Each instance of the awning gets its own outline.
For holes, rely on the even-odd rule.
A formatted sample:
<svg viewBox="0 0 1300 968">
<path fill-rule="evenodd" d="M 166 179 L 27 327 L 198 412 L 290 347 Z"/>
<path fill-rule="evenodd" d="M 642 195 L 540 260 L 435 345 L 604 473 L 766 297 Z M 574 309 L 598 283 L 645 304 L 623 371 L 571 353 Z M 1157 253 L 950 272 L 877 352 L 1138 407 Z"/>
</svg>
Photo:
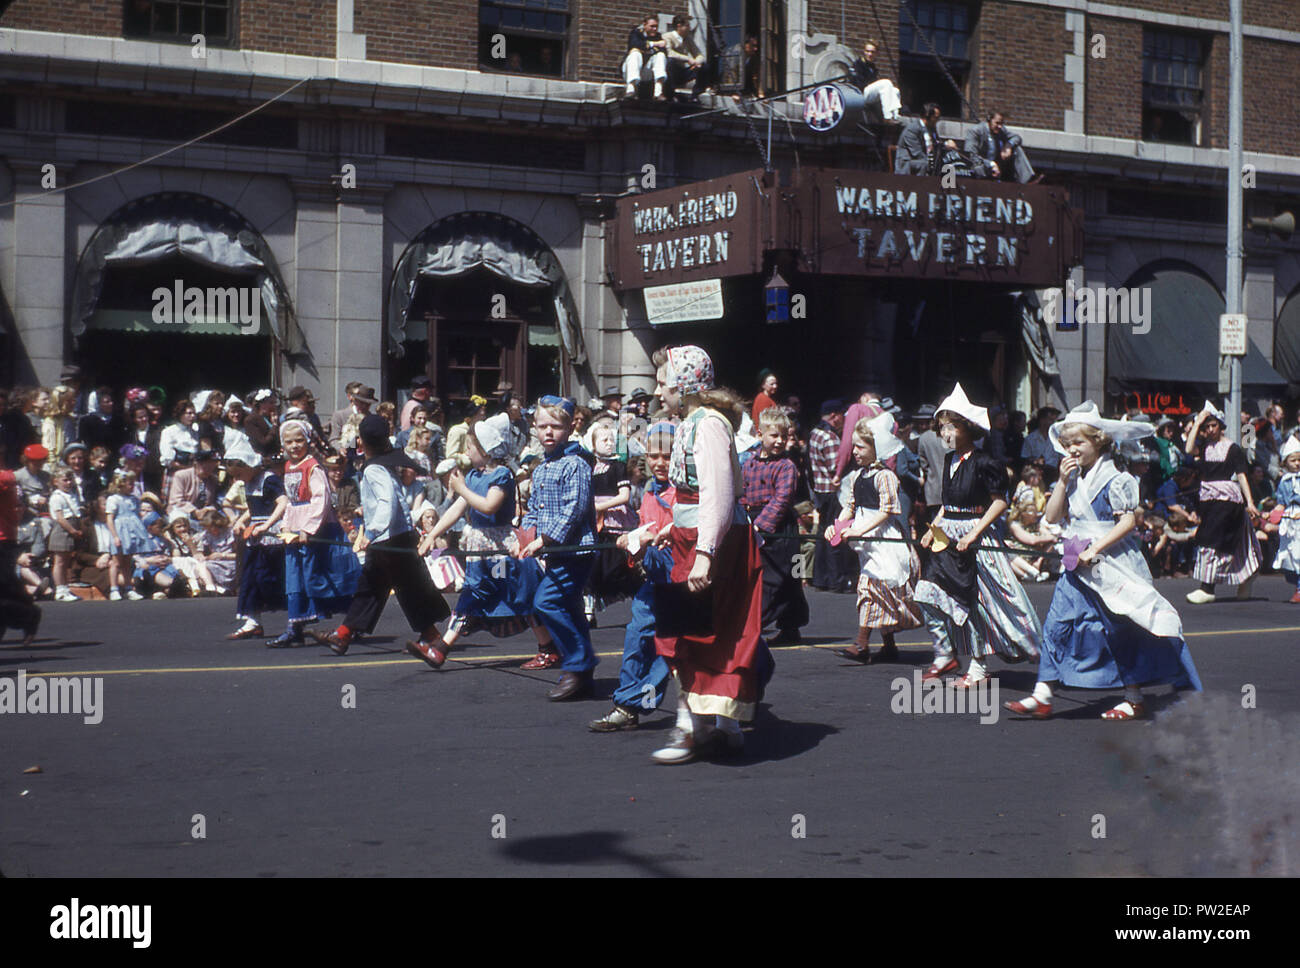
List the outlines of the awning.
<svg viewBox="0 0 1300 968">
<path fill-rule="evenodd" d="M 277 340 L 289 354 L 300 353 L 304 347 L 287 293 L 272 253 L 262 236 L 239 214 L 214 200 L 187 193 L 162 193 L 133 201 L 113 214 L 96 230 L 79 260 L 72 316 L 72 335 L 82 336 L 96 313 L 106 268 L 116 265 L 127 266 L 145 265 L 178 255 L 202 265 L 248 276 L 260 292 L 263 312 Z"/>
<path fill-rule="evenodd" d="M 1107 390 L 1114 395 L 1149 388 L 1153 385 L 1193 385 L 1211 395 L 1216 391 L 1218 378 L 1218 321 L 1226 306 L 1223 298 L 1211 282 L 1190 271 L 1174 267 L 1144 271 L 1128 282 L 1127 289 L 1151 288 L 1149 328 L 1117 323 L 1107 323 Z M 1243 389 L 1263 391 L 1286 386 L 1287 380 L 1276 372 L 1253 343 L 1249 343 L 1242 369 Z"/>
<path fill-rule="evenodd" d="M 1015 294 L 1017 308 L 1020 314 L 1022 338 L 1030 359 L 1045 377 L 1059 376 L 1060 372 L 1059 365 L 1048 327 L 1043 318 L 1042 301 L 1042 290 L 1026 290 Z"/>
<path fill-rule="evenodd" d="M 442 219 L 416 237 L 399 259 L 389 291 L 388 328 L 390 354 L 401 355 L 407 338 L 407 313 L 420 278 L 452 278 L 483 268 L 504 279 L 525 286 L 550 288 L 560 338 L 570 359 L 577 365 L 586 362 L 586 353 L 575 306 L 564 272 L 550 248 L 529 229 L 516 221 L 493 213 L 469 212 Z"/>
</svg>

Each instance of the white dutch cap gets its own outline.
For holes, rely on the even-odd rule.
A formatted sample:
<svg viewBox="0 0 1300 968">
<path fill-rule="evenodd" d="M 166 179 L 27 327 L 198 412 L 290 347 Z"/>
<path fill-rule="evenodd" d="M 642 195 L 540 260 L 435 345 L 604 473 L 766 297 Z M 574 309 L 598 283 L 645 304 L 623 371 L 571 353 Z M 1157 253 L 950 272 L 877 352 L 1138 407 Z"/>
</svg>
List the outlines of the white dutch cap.
<svg viewBox="0 0 1300 968">
<path fill-rule="evenodd" d="M 1293 435 L 1287 438 L 1280 451 L 1280 459 L 1284 461 L 1292 454 L 1296 453 L 1300 453 L 1300 439 Z"/>
<path fill-rule="evenodd" d="M 869 420 L 868 424 L 873 436 L 877 460 L 884 461 L 901 451 L 905 445 L 893 432 L 896 425 L 893 414 L 886 412 Z"/>
<path fill-rule="evenodd" d="M 471 430 L 484 453 L 498 460 L 503 459 L 506 449 L 506 438 L 498 418 L 503 416 L 507 421 L 509 416 L 503 413 L 477 423 Z"/>
<path fill-rule="evenodd" d="M 252 396 L 252 403 L 256 405 L 274 396 L 274 391 L 270 389 L 260 389 Z"/>
<path fill-rule="evenodd" d="M 740 428 L 734 435 L 734 446 L 737 453 L 742 454 L 749 450 L 761 441 L 754 432 L 756 428 L 751 416 L 747 413 L 742 415 Z"/>
<path fill-rule="evenodd" d="M 196 411 L 200 413 L 206 408 L 208 402 L 212 395 L 213 391 L 209 390 L 203 390 L 194 394 L 191 399 Z"/>
<path fill-rule="evenodd" d="M 1082 424 L 1096 428 L 1109 436 L 1117 447 L 1149 437 L 1154 436 L 1155 428 L 1149 422 L 1115 420 L 1102 417 L 1095 402 L 1088 399 L 1052 424 L 1047 433 L 1056 451 L 1062 454 L 1069 454 L 1059 441 L 1061 430 L 1068 424 Z"/>
<path fill-rule="evenodd" d="M 226 461 L 237 461 L 249 467 L 261 467 L 263 459 L 262 455 L 253 448 L 248 440 L 242 437 L 236 437 L 223 455 Z"/>
<path fill-rule="evenodd" d="M 224 410 L 226 414 L 236 407 L 244 407 L 243 401 L 237 396 L 233 394 L 227 399 Z"/>
<path fill-rule="evenodd" d="M 189 513 L 187 511 L 180 509 L 176 509 L 171 512 L 168 517 L 168 527 L 179 521 L 189 521 L 190 517 Z"/>
<path fill-rule="evenodd" d="M 1198 414 L 1207 414 L 1216 418 L 1226 429 L 1227 423 L 1227 417 L 1223 410 L 1216 407 L 1207 399 Z"/>
<path fill-rule="evenodd" d="M 962 387 L 957 382 L 952 392 L 939 405 L 936 409 L 936 416 L 944 411 L 948 411 L 960 416 L 975 426 L 986 432 L 990 431 L 990 425 L 987 408 L 975 406 L 967 397 Z"/>
</svg>

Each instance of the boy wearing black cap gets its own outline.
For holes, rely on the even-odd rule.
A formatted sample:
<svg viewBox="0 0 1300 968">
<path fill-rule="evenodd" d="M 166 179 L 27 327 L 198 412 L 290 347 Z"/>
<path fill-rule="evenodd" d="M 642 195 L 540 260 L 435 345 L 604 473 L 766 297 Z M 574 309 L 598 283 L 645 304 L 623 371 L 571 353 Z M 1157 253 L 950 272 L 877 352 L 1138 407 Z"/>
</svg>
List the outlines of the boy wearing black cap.
<svg viewBox="0 0 1300 968">
<path fill-rule="evenodd" d="M 418 538 L 402 499 L 396 474 L 400 467 L 417 467 L 404 453 L 391 447 L 387 420 L 372 413 L 361 420 L 358 435 L 359 445 L 367 459 L 358 484 L 365 527 L 356 545 L 367 552 L 358 585 L 343 623 L 333 633 L 308 632 L 338 655 L 345 654 L 356 632 L 372 633 L 391 592 L 395 592 L 400 607 L 419 639 L 407 643 L 407 650 L 438 669 L 445 658 L 445 646 L 436 624 L 450 616 L 450 609 L 435 586 L 423 561 L 416 553 Z"/>
</svg>

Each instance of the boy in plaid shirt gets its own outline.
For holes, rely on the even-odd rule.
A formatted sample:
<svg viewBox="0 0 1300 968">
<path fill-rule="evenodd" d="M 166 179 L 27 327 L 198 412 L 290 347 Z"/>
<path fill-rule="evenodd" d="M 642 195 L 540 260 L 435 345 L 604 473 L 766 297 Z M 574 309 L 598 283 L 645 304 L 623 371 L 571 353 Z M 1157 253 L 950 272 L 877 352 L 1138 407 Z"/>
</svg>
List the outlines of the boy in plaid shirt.
<svg viewBox="0 0 1300 968">
<path fill-rule="evenodd" d="M 801 641 L 800 628 L 808 623 L 809 611 L 802 584 L 802 573 L 795 575 L 795 561 L 800 560 L 800 540 L 793 506 L 798 483 L 798 471 L 793 461 L 784 456 L 790 420 L 782 409 L 772 406 L 759 414 L 760 453 L 742 466 L 744 488 L 742 502 L 759 537 L 763 591 L 763 626 L 774 624 L 778 632 L 771 645 L 795 644 Z M 791 535 L 787 537 L 771 537 L 777 533 Z"/>
<path fill-rule="evenodd" d="M 536 535 L 514 553 L 520 560 L 534 556 L 547 545 L 587 546 L 595 543 L 595 517 L 590 456 L 579 444 L 569 442 L 575 405 L 572 400 L 550 395 L 540 398 L 533 424 L 546 455 L 532 475 L 528 509 L 522 520 L 522 530 Z M 583 605 L 583 592 L 595 559 L 592 553 L 580 551 L 546 556 L 544 573 L 534 599 L 534 612 L 548 630 L 561 656 L 562 679 L 547 697 L 554 702 L 590 696 L 596 660 Z"/>
</svg>

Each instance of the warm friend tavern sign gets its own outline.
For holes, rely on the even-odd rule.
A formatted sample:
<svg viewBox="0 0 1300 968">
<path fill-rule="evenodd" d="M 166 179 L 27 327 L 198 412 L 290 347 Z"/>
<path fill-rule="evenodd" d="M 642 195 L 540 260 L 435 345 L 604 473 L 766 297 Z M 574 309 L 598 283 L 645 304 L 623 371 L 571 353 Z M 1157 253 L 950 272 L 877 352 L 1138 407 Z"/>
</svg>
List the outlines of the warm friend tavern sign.
<svg viewBox="0 0 1300 968">
<path fill-rule="evenodd" d="M 801 169 L 788 187 L 777 187 L 774 175 L 759 170 L 620 199 L 607 238 L 607 258 L 616 289 L 625 290 L 761 272 L 766 250 L 794 251 L 798 271 L 811 274 L 981 281 L 1026 289 L 1062 285 L 1066 274 L 1082 257 L 1082 212 L 1070 208 L 1066 192 L 1058 187 L 1010 184 L 965 178 L 953 181 L 852 170 Z"/>
</svg>

